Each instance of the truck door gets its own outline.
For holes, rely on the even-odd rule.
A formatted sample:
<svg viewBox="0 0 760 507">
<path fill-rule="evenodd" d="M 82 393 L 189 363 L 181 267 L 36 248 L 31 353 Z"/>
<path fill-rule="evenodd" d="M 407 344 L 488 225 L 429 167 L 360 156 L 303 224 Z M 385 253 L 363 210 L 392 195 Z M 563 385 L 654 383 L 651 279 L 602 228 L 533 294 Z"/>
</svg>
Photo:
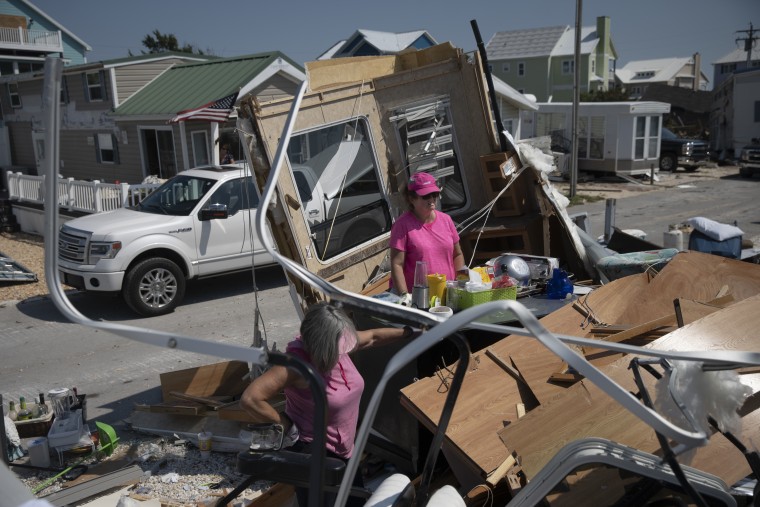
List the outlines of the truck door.
<svg viewBox="0 0 760 507">
<path fill-rule="evenodd" d="M 248 177 L 243 179 L 241 197 L 240 213 L 243 217 L 244 227 L 244 239 L 243 250 L 247 256 L 247 267 L 252 265 L 259 266 L 266 264 L 274 263 L 274 260 L 269 253 L 264 250 L 262 242 L 257 233 L 256 228 L 256 215 L 259 203 L 259 196 L 252 178 Z M 268 222 L 266 222 L 266 228 L 264 232 L 270 244 L 274 244 Z M 251 262 L 251 254 L 253 258 L 253 262 Z"/>
<path fill-rule="evenodd" d="M 241 211 L 242 177 L 225 182 L 214 191 L 204 203 L 201 208 L 205 208 L 212 204 L 227 204 L 229 217 L 225 219 L 199 220 L 198 214 L 194 215 L 195 228 L 197 240 L 198 270 L 201 276 L 242 269 L 250 265 L 250 257 L 243 249 L 245 241 L 246 229 L 244 215 Z"/>
</svg>

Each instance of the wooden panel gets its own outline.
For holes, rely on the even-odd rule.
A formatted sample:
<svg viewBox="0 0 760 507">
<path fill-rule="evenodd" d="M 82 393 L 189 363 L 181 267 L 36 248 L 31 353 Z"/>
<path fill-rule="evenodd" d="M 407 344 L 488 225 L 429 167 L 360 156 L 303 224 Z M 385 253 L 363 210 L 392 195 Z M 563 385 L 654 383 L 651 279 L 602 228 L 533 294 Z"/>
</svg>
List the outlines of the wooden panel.
<svg viewBox="0 0 760 507">
<path fill-rule="evenodd" d="M 160 378 L 163 401 L 171 401 L 176 399 L 169 394 L 173 391 L 181 392 L 189 395 L 202 397 L 221 396 L 236 396 L 242 393 L 249 383 L 241 379 L 249 372 L 248 364 L 241 361 L 227 361 L 173 372 L 161 373 Z"/>
<path fill-rule="evenodd" d="M 498 432 L 502 441 L 521 456 L 523 467 L 529 478 L 534 476 L 558 450 L 571 441 L 588 436 L 604 437 L 655 454 L 659 448 L 653 430 L 609 398 L 590 382 L 583 381 L 567 389 L 562 396 L 548 402 L 529 413 L 518 422 Z M 760 341 L 756 339 L 760 318 L 755 311 L 760 303 L 760 295 L 709 315 L 654 342 L 651 346 L 666 350 L 698 350 L 721 349 L 760 351 Z M 751 471 L 738 451 L 729 449 L 720 438 L 697 451 L 695 461 L 687 463 L 720 477 L 730 485 Z M 628 367 L 631 358 L 627 357 L 605 367 L 604 372 L 627 390 L 637 391 Z M 754 410 L 744 426 L 742 437 L 745 442 L 760 437 L 760 427 L 754 422 L 758 416 Z M 754 375 L 743 376 L 742 382 L 755 384 L 753 391 L 759 389 Z M 645 382 L 653 394 L 654 379 L 645 374 Z M 730 335 L 726 335 L 726 329 L 730 329 Z"/>
<path fill-rule="evenodd" d="M 484 478 L 493 471 L 509 457 L 509 452 L 498 438 L 497 431 L 518 418 L 517 403 L 531 404 L 532 396 L 512 376 L 483 352 L 473 354 L 445 437 L 471 460 L 470 464 L 480 470 Z M 448 389 L 438 375 L 421 379 L 401 390 L 401 404 L 430 430 L 434 431 L 442 409 Z M 450 382 L 453 376 L 443 369 L 441 374 Z M 497 352 L 502 360 L 508 361 L 508 356 Z M 481 397 L 473 394 L 487 392 L 489 396 Z"/>
<path fill-rule="evenodd" d="M 553 421 L 534 433 L 530 417 L 538 403 L 549 404 L 566 396 L 573 396 L 570 405 L 582 410 L 587 406 L 591 412 L 593 402 L 599 397 L 609 401 L 605 394 L 597 393 L 592 399 L 585 388 L 590 384 L 585 381 L 574 388 L 548 382 L 549 377 L 561 369 L 564 363 L 534 338 L 511 335 L 488 347 L 506 363 L 516 368 L 529 387 L 524 386 L 501 369 L 486 370 L 484 365 L 485 351 L 480 351 L 481 370 L 494 372 L 475 379 L 468 373 L 452 421 L 456 429 L 446 433 L 450 443 L 470 466 L 476 468 L 484 477 L 500 464 L 493 454 L 494 444 L 491 432 L 504 425 L 504 420 L 512 421 L 505 431 L 513 426 L 523 428 L 526 438 L 554 438 L 555 432 L 561 436 L 566 422 L 570 420 L 565 414 L 553 412 Z M 672 268 L 676 273 L 669 278 L 703 279 L 707 289 L 684 287 L 676 281 L 674 286 L 691 295 L 711 295 L 707 299 L 713 299 L 730 280 L 728 291 L 742 298 L 751 293 L 760 293 L 760 267 L 704 254 L 680 254 L 657 276 L 666 281 L 654 292 L 651 288 L 653 282 L 644 274 L 621 279 L 593 291 L 593 312 L 605 322 L 630 326 L 653 320 L 666 314 L 674 315 L 672 299 L 679 294 L 667 286 L 668 270 Z M 442 397 L 435 392 L 440 380 L 429 377 L 402 389 L 402 400 L 407 408 L 428 427 L 433 428 L 443 403 Z M 542 324 L 555 333 L 585 337 L 590 335 L 591 325 L 584 325 L 585 317 L 571 306 L 567 306 L 541 319 Z M 696 302 L 681 300 L 682 312 L 687 323 L 706 314 L 719 315 L 715 307 Z M 623 416 L 610 412 L 607 404 L 595 413 L 600 422 L 591 421 L 587 428 L 602 428 Z M 625 312 L 620 309 L 646 303 L 646 299 L 659 299 L 661 307 L 650 313 Z M 600 353 L 592 362 L 598 365 L 616 361 L 617 355 Z M 516 403 L 524 402 L 529 413 L 516 423 Z M 494 414 L 479 407 L 495 406 L 510 415 Z M 481 435 L 480 442 L 471 442 L 461 435 Z M 505 460 L 509 453 L 508 445 L 498 452 Z M 711 264 L 717 266 L 716 275 L 712 276 Z M 552 457 L 556 449 L 552 448 L 546 455 Z M 627 388 L 634 388 L 631 382 L 622 384 Z M 656 444 L 652 432 L 644 430 Z M 625 379 L 629 379 L 631 374 L 624 369 Z M 634 430 L 630 438 L 639 437 Z M 689 348 L 701 349 L 699 344 Z M 627 366 L 628 358 L 621 362 Z M 636 322 L 631 315 L 641 320 Z M 654 345 L 665 343 L 659 340 Z M 585 351 L 594 354 L 597 350 Z"/>
</svg>

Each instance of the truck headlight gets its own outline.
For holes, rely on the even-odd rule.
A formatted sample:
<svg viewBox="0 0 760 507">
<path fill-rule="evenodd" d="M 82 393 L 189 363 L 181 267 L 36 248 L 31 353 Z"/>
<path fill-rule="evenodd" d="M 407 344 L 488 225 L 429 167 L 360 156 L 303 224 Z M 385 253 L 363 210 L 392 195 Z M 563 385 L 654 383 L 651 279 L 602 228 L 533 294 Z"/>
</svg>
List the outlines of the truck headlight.
<svg viewBox="0 0 760 507">
<path fill-rule="evenodd" d="M 690 155 L 692 150 L 692 146 L 691 143 L 687 143 L 682 145 L 682 150 L 681 150 L 683 155 Z"/>
<path fill-rule="evenodd" d="M 118 242 L 94 242 L 90 244 L 89 257 L 90 264 L 95 264 L 102 259 L 111 259 L 115 257 L 122 248 L 122 243 L 117 241 Z"/>
<path fill-rule="evenodd" d="M 749 151 L 745 150 L 742 150 L 741 155 L 741 160 L 744 161 L 749 161 Z"/>
</svg>

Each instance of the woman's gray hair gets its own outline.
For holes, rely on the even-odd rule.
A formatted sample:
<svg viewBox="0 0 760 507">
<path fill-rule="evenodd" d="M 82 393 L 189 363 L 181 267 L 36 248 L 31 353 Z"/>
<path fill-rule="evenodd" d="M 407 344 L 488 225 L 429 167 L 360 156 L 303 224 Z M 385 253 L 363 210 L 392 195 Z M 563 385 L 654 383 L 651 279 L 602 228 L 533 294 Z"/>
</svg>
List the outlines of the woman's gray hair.
<svg viewBox="0 0 760 507">
<path fill-rule="evenodd" d="M 356 330 L 353 323 L 344 311 L 325 302 L 320 302 L 309 308 L 301 324 L 300 329 L 301 338 L 305 349 L 309 354 L 315 367 L 322 373 L 328 373 L 338 362 L 340 338 L 346 332 L 356 335 Z"/>
</svg>

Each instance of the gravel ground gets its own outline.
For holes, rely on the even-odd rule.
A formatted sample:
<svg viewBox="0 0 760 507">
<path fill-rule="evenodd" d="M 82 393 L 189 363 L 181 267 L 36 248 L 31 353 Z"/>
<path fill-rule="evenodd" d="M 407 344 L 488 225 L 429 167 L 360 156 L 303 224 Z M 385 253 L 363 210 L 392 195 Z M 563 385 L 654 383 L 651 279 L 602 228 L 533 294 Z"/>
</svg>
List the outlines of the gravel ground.
<svg viewBox="0 0 760 507">
<path fill-rule="evenodd" d="M 141 501 L 154 499 L 160 501 L 162 506 L 190 506 L 213 505 L 223 496 L 232 490 L 244 477 L 235 471 L 235 453 L 213 453 L 204 459 L 197 448 L 176 439 L 153 437 L 148 439 L 136 440 L 118 444 L 113 454 L 100 460 L 93 458 L 81 461 L 95 472 L 99 463 L 106 467 L 109 461 L 132 462 L 142 469 L 143 475 L 138 483 L 130 487 L 127 494 L 132 500 Z M 58 472 L 13 468 L 24 484 L 33 491 L 51 480 Z M 230 505 L 242 505 L 259 496 L 272 486 L 271 482 L 260 481 L 254 483 Z M 68 484 L 62 479 L 58 479 L 38 491 L 37 496 L 42 497 L 62 490 Z M 51 458 L 51 466 L 56 466 L 55 458 Z M 79 504 L 92 500 L 88 498 Z"/>
<path fill-rule="evenodd" d="M 0 254 L 13 260 L 37 275 L 37 282 L 11 282 L 5 281 L 0 284 L 0 303 L 13 300 L 20 301 L 35 297 L 43 296 L 48 294 L 44 270 L 44 242 L 41 236 L 19 232 L 15 233 L 0 233 Z"/>
</svg>

